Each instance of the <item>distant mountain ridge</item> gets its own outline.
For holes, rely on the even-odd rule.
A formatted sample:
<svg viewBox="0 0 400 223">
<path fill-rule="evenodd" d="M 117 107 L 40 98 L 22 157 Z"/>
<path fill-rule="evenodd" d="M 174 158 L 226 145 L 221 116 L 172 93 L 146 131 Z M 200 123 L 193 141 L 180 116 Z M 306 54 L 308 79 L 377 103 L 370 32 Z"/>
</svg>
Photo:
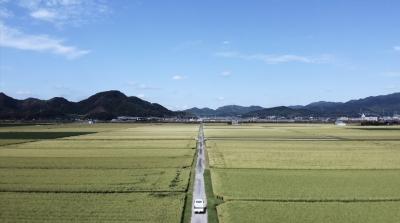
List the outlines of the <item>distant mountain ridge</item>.
<svg viewBox="0 0 400 223">
<path fill-rule="evenodd" d="M 120 116 L 133 116 L 148 117 L 152 116 L 157 117 L 170 117 L 182 115 L 184 113 L 175 112 L 171 111 L 164 107 L 156 103 L 151 103 L 136 97 L 129 97 L 118 91 L 113 90 L 98 93 L 84 100 L 77 102 L 72 102 L 60 97 L 56 97 L 49 100 L 43 100 L 32 98 L 28 98 L 24 100 L 20 100 L 14 99 L 0 92 L 0 119 L 23 119 L 27 120 L 36 119 L 65 119 L 74 116 L 81 116 L 85 118 L 89 118 L 107 120 Z"/>
<path fill-rule="evenodd" d="M 380 116 L 389 115 L 393 115 L 393 113 L 400 112 L 400 93 L 393 93 L 386 95 L 372 96 L 360 99 L 355 100 L 351 100 L 343 103 L 341 102 L 319 102 L 308 104 L 302 108 L 305 109 L 321 113 L 327 116 L 358 116 L 362 113 L 369 115 L 382 115 Z"/>
<path fill-rule="evenodd" d="M 244 114 L 243 117 L 255 117 L 264 118 L 272 116 L 281 117 L 291 118 L 300 117 L 308 117 L 312 116 L 313 117 L 317 117 L 321 115 L 321 113 L 301 108 L 292 108 L 284 106 L 280 106 L 276 107 L 270 108 L 265 108 L 261 110 L 254 111 Z"/>
<path fill-rule="evenodd" d="M 260 110 L 264 108 L 260 106 L 250 106 L 246 107 L 246 106 L 231 105 L 227 105 L 218 108 L 214 110 L 215 109 L 205 108 L 199 108 L 195 107 L 190 109 L 184 110 L 184 112 L 187 112 L 195 115 L 199 117 L 210 117 L 212 116 L 225 117 L 240 116 L 250 112 Z"/>
<path fill-rule="evenodd" d="M 239 109 L 225 109 L 228 108 L 232 108 L 232 106 L 225 106 L 215 109 L 204 108 L 202 109 L 195 108 L 184 110 L 200 117 L 211 116 L 229 116 L 254 117 L 260 117 L 277 116 L 291 118 L 300 116 L 305 117 L 313 116 L 314 117 L 338 117 L 342 116 L 357 117 L 362 113 L 369 115 L 378 115 L 382 116 L 387 115 L 392 115 L 395 113 L 400 112 L 400 93 L 387 94 L 389 95 L 372 96 L 365 98 L 355 100 L 351 100 L 347 102 L 333 102 L 321 101 L 308 104 L 304 106 L 300 105 L 288 106 L 281 106 L 270 108 L 265 108 L 258 106 L 254 106 L 246 107 L 234 105 L 234 107 Z M 226 110 L 230 111 L 232 112 L 226 112 Z"/>
<path fill-rule="evenodd" d="M 193 108 L 182 111 L 172 111 L 159 104 L 146 101 L 136 97 L 129 97 L 119 91 L 113 90 L 98 93 L 84 100 L 77 102 L 72 102 L 61 97 L 57 97 L 47 100 L 42 100 L 33 98 L 29 98 L 22 100 L 18 100 L 8 96 L 4 93 L 0 93 L 0 120 L 21 120 L 44 119 L 70 119 L 75 117 L 108 120 L 120 116 L 157 117 L 191 117 L 195 116 L 202 117 L 263 117 L 274 116 L 291 118 L 296 117 L 338 117 L 342 116 L 357 117 L 362 113 L 369 115 L 392 115 L 400 111 L 400 93 L 396 93 L 385 95 L 373 96 L 346 102 L 330 102 L 322 101 L 316 102 L 303 106 L 299 105 L 291 106 L 282 106 L 270 108 L 264 108 L 260 106 L 251 106 L 227 105 L 216 109 L 204 108 Z"/>
</svg>

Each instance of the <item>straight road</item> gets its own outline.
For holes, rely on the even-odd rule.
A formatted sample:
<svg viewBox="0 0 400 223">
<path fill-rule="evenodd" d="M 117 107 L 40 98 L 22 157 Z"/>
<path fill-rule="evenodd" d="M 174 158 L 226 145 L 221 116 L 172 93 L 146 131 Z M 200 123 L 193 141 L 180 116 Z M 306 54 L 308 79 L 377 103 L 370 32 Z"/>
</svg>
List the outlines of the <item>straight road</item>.
<svg viewBox="0 0 400 223">
<path fill-rule="evenodd" d="M 198 140 L 197 145 L 197 158 L 195 170 L 196 170 L 195 174 L 195 178 L 193 194 L 193 201 L 196 199 L 203 199 L 206 203 L 207 201 L 205 190 L 204 174 L 205 162 L 205 152 L 204 148 L 205 146 L 204 139 L 203 124 L 201 124 L 199 128 Z M 194 204 L 192 201 L 192 211 L 191 222 L 194 223 L 207 223 L 208 221 L 208 212 L 206 211 L 205 213 L 201 214 L 195 214 L 193 210 L 194 208 Z"/>
</svg>

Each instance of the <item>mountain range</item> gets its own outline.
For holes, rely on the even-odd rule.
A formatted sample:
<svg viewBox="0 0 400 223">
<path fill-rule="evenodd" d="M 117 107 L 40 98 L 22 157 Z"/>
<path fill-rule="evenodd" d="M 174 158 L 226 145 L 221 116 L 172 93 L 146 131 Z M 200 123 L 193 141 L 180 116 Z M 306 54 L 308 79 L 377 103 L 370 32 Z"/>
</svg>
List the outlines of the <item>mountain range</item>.
<svg viewBox="0 0 400 223">
<path fill-rule="evenodd" d="M 159 104 L 149 102 L 134 96 L 129 97 L 119 91 L 113 90 L 98 93 L 84 100 L 77 102 L 73 102 L 61 97 L 57 97 L 47 100 L 42 100 L 34 98 L 29 98 L 22 100 L 12 98 L 3 93 L 0 93 L 0 120 L 23 120 L 42 119 L 46 120 L 57 119 L 69 119 L 78 118 L 108 120 L 121 116 L 156 117 L 242 117 L 257 117 L 261 118 L 271 116 L 275 116 L 291 118 L 296 117 L 307 117 L 311 116 L 318 117 L 338 117 L 343 116 L 356 117 L 363 113 L 367 115 L 392 115 L 400 111 L 400 93 L 369 97 L 345 102 L 328 102 L 324 101 L 316 102 L 307 105 L 283 106 L 268 108 L 264 108 L 260 106 L 249 106 L 227 105 L 216 109 L 206 108 L 193 108 L 182 111 L 172 111 Z"/>
<path fill-rule="evenodd" d="M 164 107 L 156 103 L 151 103 L 136 97 L 129 97 L 118 91 L 108 91 L 98 93 L 84 100 L 77 102 L 72 102 L 60 97 L 56 97 L 49 100 L 43 100 L 32 98 L 28 98 L 24 100 L 20 100 L 14 99 L 0 92 L 0 119 L 19 119 L 23 120 L 42 119 L 67 119 L 73 117 L 79 117 L 93 119 L 109 120 L 118 116 L 133 116 L 148 117 L 152 116 L 157 117 L 171 117 L 180 115 L 183 113 L 171 111 Z"/>
<path fill-rule="evenodd" d="M 400 93 L 394 93 L 392 94 L 377 96 L 373 96 L 361 99 L 353 100 L 346 102 L 331 102 L 321 101 L 308 104 L 304 106 L 300 105 L 290 106 L 281 106 L 269 108 L 265 108 L 258 106 L 251 106 L 247 107 L 234 105 L 224 106 L 216 109 L 204 108 L 192 108 L 183 111 L 191 113 L 200 117 L 224 116 L 253 117 L 257 117 L 261 118 L 271 116 L 278 116 L 290 118 L 299 116 L 306 117 L 310 116 L 319 117 L 338 117 L 342 116 L 357 117 L 362 113 L 369 115 L 392 115 L 395 113 L 400 112 Z"/>
<path fill-rule="evenodd" d="M 193 114 L 200 117 L 210 117 L 215 116 L 219 117 L 240 116 L 250 112 L 256 111 L 264 109 L 263 107 L 259 106 L 248 106 L 248 107 L 236 105 L 226 105 L 228 106 L 223 106 L 216 109 L 204 108 L 198 108 L 196 107 L 189 109 L 183 111 L 188 113 Z"/>
</svg>

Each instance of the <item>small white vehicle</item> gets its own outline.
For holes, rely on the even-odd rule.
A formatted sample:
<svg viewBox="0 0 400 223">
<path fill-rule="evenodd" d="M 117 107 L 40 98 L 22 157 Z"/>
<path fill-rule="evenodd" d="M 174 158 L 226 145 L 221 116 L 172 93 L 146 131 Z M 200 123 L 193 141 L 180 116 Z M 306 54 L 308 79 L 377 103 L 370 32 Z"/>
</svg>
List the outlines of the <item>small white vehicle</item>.
<svg viewBox="0 0 400 223">
<path fill-rule="evenodd" d="M 194 213 L 205 213 L 206 211 L 206 205 L 203 199 L 195 199 L 194 202 Z"/>
</svg>

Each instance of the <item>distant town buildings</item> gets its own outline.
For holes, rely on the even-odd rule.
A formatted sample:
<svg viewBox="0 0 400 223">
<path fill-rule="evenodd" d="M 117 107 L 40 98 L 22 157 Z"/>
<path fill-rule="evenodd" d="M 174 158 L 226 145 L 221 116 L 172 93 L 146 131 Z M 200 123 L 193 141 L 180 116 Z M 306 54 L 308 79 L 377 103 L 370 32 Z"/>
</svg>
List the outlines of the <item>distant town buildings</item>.
<svg viewBox="0 0 400 223">
<path fill-rule="evenodd" d="M 235 119 L 234 118 L 231 122 L 231 125 L 239 125 L 239 120 Z"/>
<path fill-rule="evenodd" d="M 340 126 L 345 126 L 348 125 L 344 122 L 340 120 L 337 120 L 335 123 L 335 125 Z"/>
<path fill-rule="evenodd" d="M 252 117 L 247 118 L 237 117 L 219 117 L 215 116 L 211 117 L 200 117 L 202 118 L 190 117 L 185 118 L 183 117 L 170 117 L 166 118 L 160 117 L 148 117 L 126 116 L 120 116 L 116 118 L 111 120 L 111 122 L 121 123 L 126 122 L 159 122 L 194 123 L 206 122 L 209 123 L 227 123 L 233 125 L 237 125 L 240 123 L 333 123 L 338 126 L 345 126 L 350 123 L 373 124 L 371 125 L 378 124 L 376 125 L 385 124 L 400 124 L 400 115 L 396 114 L 392 116 L 369 116 L 363 113 L 358 117 L 348 117 L 344 116 L 336 118 L 332 117 L 321 117 L 309 116 L 305 117 L 299 116 L 290 118 L 282 116 Z M 85 120 L 89 124 L 93 124 L 97 122 L 97 120 Z"/>
</svg>

